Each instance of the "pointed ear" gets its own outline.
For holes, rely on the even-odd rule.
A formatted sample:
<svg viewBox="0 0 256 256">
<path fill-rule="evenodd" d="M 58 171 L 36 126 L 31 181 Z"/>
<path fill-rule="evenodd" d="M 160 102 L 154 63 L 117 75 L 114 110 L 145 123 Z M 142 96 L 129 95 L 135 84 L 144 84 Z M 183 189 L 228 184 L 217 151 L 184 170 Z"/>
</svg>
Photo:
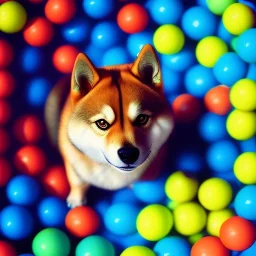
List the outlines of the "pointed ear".
<svg viewBox="0 0 256 256">
<path fill-rule="evenodd" d="M 141 50 L 137 58 L 133 64 L 132 63 L 131 71 L 139 80 L 156 90 L 162 92 L 162 80 L 160 66 L 158 59 L 158 58 L 154 49 L 150 44 L 146 44 Z"/>
<path fill-rule="evenodd" d="M 73 68 L 71 80 L 71 98 L 73 103 L 75 103 L 90 91 L 97 83 L 100 79 L 99 75 L 96 68 L 94 66 L 90 60 L 85 54 L 81 53 L 79 53 L 77 57 Z"/>
</svg>

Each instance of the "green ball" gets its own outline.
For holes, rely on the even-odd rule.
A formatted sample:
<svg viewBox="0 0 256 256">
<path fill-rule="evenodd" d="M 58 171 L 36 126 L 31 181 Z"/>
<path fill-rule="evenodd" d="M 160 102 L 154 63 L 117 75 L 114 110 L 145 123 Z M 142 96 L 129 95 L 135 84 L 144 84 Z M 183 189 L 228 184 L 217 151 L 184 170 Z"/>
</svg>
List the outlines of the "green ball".
<svg viewBox="0 0 256 256">
<path fill-rule="evenodd" d="M 70 252 L 71 247 L 70 242 L 66 234 L 62 231 L 58 229 L 54 228 L 48 228 L 41 230 L 34 238 L 32 243 L 32 247 L 33 253 L 37 256 L 57 256 L 55 255 L 67 256 L 71 253 Z"/>
<path fill-rule="evenodd" d="M 224 11 L 225 11 L 227 7 L 236 2 L 236 0 L 207 0 L 206 2 L 208 7 L 211 12 L 217 15 L 222 15 Z"/>
<path fill-rule="evenodd" d="M 115 256 L 115 251 L 113 246 L 109 241 L 102 237 L 101 236 L 93 235 L 94 236 L 89 236 L 80 241 L 76 248 L 76 256 L 83 256 L 87 255 L 94 256 Z"/>
</svg>

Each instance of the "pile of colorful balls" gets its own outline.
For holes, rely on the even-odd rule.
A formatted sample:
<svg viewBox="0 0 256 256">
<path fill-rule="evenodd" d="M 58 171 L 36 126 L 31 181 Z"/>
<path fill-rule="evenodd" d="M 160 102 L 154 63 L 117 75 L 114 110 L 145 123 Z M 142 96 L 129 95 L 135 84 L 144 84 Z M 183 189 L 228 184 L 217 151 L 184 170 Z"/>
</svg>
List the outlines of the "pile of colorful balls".
<svg viewBox="0 0 256 256">
<path fill-rule="evenodd" d="M 124 0 L 24 0 L 16 1 L 0 0 L 0 256 L 83 256 L 87 255 L 94 256 L 227 256 L 256 256 L 256 67 L 256 1 L 216 0 L 144 0 L 131 2 Z M 79 52 L 85 52 L 96 66 L 119 64 L 132 62 L 145 43 L 151 43 L 156 49 L 160 59 L 166 96 L 171 105 L 176 122 L 176 127 L 165 166 L 159 178 L 148 181 L 138 181 L 130 187 L 113 192 L 90 188 L 87 205 L 69 209 L 65 201 L 70 189 L 60 157 L 48 142 L 43 121 L 44 104 L 50 90 L 61 77 L 71 73 L 75 58 Z"/>
</svg>

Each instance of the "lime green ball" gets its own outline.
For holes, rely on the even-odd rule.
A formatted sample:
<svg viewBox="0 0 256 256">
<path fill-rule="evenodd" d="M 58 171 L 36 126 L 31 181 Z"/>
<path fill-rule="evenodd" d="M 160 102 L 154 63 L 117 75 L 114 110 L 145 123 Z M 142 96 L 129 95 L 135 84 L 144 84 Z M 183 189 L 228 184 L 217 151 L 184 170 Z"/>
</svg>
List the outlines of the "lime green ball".
<svg viewBox="0 0 256 256">
<path fill-rule="evenodd" d="M 66 234 L 62 231 L 58 229 L 54 228 L 48 228 L 41 230 L 34 238 L 32 243 L 32 247 L 33 253 L 37 256 L 57 256 L 55 255 L 67 256 L 71 253 L 70 252 L 71 247 L 70 242 Z"/>
<path fill-rule="evenodd" d="M 156 254 L 150 249 L 144 246 L 132 246 L 128 248 L 123 251 L 120 256 L 156 256 Z"/>
<path fill-rule="evenodd" d="M 205 227 L 206 223 L 207 215 L 205 209 L 199 204 L 195 202 L 185 202 L 187 203 L 182 203 L 178 205 L 177 206 L 174 210 L 173 212 L 174 222 L 174 226 L 177 232 L 178 232 L 182 235 L 190 236 L 199 232 Z"/>
<path fill-rule="evenodd" d="M 256 130 L 256 113 L 252 111 L 243 111 L 235 109 L 228 115 L 226 123 L 226 127 L 228 132 L 230 136 L 237 140 L 246 140 L 251 138 L 255 136 Z"/>
<path fill-rule="evenodd" d="M 199 41 L 196 47 L 196 57 L 199 63 L 204 66 L 210 68 L 214 67 L 219 58 L 228 51 L 228 48 L 226 44 L 223 40 L 218 37 L 214 36 L 209 36 L 204 38 Z"/>
<path fill-rule="evenodd" d="M 165 192 L 168 198 L 179 203 L 190 201 L 197 195 L 197 191 L 199 186 L 198 181 L 194 178 L 187 175 L 183 172 L 181 171 L 177 171 L 170 175 L 166 181 L 165 186 Z"/>
<path fill-rule="evenodd" d="M 211 12 L 217 15 L 222 15 L 224 11 L 225 11 L 228 6 L 236 2 L 236 0 L 206 0 L 207 6 Z"/>
<path fill-rule="evenodd" d="M 232 105 L 237 109 L 245 111 L 251 111 L 256 110 L 256 82 L 253 80 L 246 78 L 245 78 L 236 82 L 232 87 L 230 91 L 230 100 Z"/>
<path fill-rule="evenodd" d="M 192 244 L 194 244 L 198 241 L 203 237 L 204 237 L 204 233 L 203 232 L 199 232 L 199 233 L 194 234 L 190 236 L 188 236 L 188 241 Z"/>
<path fill-rule="evenodd" d="M 227 31 L 234 35 L 239 35 L 245 31 L 253 27 L 254 23 L 254 14 L 250 7 L 244 4 L 240 3 L 235 3 L 231 5 L 224 11 L 222 18 L 223 24 Z"/>
<path fill-rule="evenodd" d="M 153 42 L 156 49 L 159 53 L 164 54 L 174 54 L 178 52 L 183 48 L 185 41 L 185 37 L 182 31 L 178 26 L 171 24 L 167 24 L 160 26 L 155 32 L 153 38 Z"/>
<path fill-rule="evenodd" d="M 241 183 L 249 185 L 256 184 L 256 152 L 246 152 L 239 155 L 234 164 L 233 170 L 236 177 Z"/>
<path fill-rule="evenodd" d="M 142 209 L 137 218 L 136 225 L 137 225 L 137 229 L 140 235 L 144 238 L 150 241 L 157 241 L 164 237 L 169 233 L 173 226 L 173 217 L 171 211 L 166 207 L 162 205 L 158 204 L 151 204 L 153 205 L 149 205 Z"/>
<path fill-rule="evenodd" d="M 198 192 L 198 197 L 199 201 L 204 208 L 211 211 L 220 210 L 225 208 L 229 205 L 232 200 L 232 194 L 233 194 L 231 185 L 226 181 L 220 178 L 214 178 L 216 177 L 205 180 L 200 186 Z"/>
<path fill-rule="evenodd" d="M 0 7 L 0 31 L 7 33 L 15 33 L 21 31 L 24 26 L 27 20 L 27 15 L 26 11 L 23 6 L 19 3 L 15 1 L 4 2 Z"/>
<path fill-rule="evenodd" d="M 213 236 L 219 236 L 219 232 L 222 225 L 226 220 L 233 216 L 234 216 L 234 212 L 230 209 L 222 209 L 224 210 L 213 211 L 209 212 L 207 222 L 206 228 L 208 233 Z"/>
</svg>

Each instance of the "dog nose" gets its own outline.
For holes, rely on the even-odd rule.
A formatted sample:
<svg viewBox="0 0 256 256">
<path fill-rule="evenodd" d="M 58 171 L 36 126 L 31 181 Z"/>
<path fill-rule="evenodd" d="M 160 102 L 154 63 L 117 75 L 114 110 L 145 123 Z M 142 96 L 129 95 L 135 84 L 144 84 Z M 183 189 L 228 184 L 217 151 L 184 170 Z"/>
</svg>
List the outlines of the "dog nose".
<svg viewBox="0 0 256 256">
<path fill-rule="evenodd" d="M 121 160 L 126 164 L 132 164 L 138 159 L 139 155 L 139 150 L 137 148 L 133 147 L 123 147 L 118 150 L 118 154 Z"/>
</svg>

